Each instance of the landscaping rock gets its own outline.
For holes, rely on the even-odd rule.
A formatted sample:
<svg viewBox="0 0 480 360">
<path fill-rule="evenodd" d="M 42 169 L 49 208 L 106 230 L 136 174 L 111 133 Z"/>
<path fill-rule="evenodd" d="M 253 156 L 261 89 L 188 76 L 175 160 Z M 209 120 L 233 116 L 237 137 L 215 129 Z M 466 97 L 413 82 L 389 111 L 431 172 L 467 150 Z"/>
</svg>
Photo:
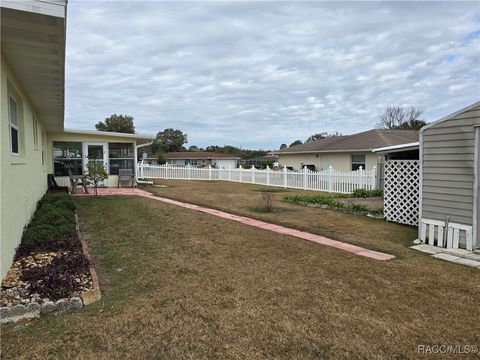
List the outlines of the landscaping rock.
<svg viewBox="0 0 480 360">
<path fill-rule="evenodd" d="M 27 308 L 23 305 L 15 305 L 15 306 L 11 308 L 11 316 L 20 316 L 24 315 L 27 311 Z"/>
<path fill-rule="evenodd" d="M 43 303 L 41 307 L 41 314 L 46 314 L 50 313 L 55 312 L 57 307 L 53 301 L 47 301 Z"/>
<path fill-rule="evenodd" d="M 70 308 L 74 309 L 78 309 L 83 307 L 83 303 L 80 297 L 74 297 L 70 299 L 70 304 L 69 302 Z"/>
<path fill-rule="evenodd" d="M 2 320 L 11 316 L 11 308 L 7 307 L 1 307 L 0 310 L 0 319 L 2 319 Z"/>
<path fill-rule="evenodd" d="M 68 302 L 66 299 L 60 299 L 55 302 L 56 310 L 56 312 L 65 312 L 67 309 L 69 303 Z"/>
<path fill-rule="evenodd" d="M 31 312 L 40 312 L 41 308 L 41 305 L 35 302 L 32 302 L 26 306 L 28 311 Z"/>
</svg>

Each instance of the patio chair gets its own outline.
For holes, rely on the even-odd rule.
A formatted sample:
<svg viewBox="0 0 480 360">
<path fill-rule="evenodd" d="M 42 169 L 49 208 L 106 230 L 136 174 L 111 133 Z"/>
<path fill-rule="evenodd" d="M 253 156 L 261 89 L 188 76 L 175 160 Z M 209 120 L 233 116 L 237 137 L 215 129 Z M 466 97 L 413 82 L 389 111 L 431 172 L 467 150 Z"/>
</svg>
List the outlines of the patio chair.
<svg viewBox="0 0 480 360">
<path fill-rule="evenodd" d="M 118 182 L 118 188 L 120 188 L 120 182 L 123 181 L 131 181 L 132 183 L 132 187 L 135 187 L 135 177 L 133 171 L 133 169 L 119 169 Z"/>
<path fill-rule="evenodd" d="M 88 194 L 88 189 L 87 187 L 88 183 L 84 175 L 73 175 L 71 169 L 68 169 L 69 176 L 71 188 L 70 194 L 71 192 L 71 194 L 75 193 L 77 186 L 82 186 L 83 191 Z"/>
</svg>

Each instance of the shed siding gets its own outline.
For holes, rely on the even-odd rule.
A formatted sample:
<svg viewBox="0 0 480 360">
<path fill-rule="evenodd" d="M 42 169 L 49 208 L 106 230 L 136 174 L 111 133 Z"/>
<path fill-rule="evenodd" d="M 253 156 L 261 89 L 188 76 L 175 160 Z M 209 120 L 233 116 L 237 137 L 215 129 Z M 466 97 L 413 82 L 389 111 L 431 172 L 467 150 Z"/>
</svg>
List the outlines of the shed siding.
<svg viewBox="0 0 480 360">
<path fill-rule="evenodd" d="M 448 216 L 450 221 L 469 225 L 473 224 L 474 151 L 475 147 L 475 130 L 474 125 L 480 125 L 480 105 L 437 124 L 423 131 L 423 153 L 422 214 L 423 218 L 445 221 Z"/>
</svg>

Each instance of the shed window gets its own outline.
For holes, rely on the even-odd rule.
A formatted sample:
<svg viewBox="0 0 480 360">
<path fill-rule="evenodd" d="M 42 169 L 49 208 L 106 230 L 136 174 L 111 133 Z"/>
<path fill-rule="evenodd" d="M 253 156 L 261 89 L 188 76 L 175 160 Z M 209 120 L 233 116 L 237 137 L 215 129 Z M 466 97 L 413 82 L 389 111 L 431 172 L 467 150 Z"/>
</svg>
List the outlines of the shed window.
<svg viewBox="0 0 480 360">
<path fill-rule="evenodd" d="M 363 154 L 354 154 L 356 155 L 352 155 L 352 171 L 355 171 L 362 167 L 362 169 L 365 169 L 365 155 Z"/>
<path fill-rule="evenodd" d="M 10 146 L 10 150 L 12 155 L 19 156 L 19 139 L 18 116 L 18 112 L 17 103 L 15 99 L 12 95 L 9 95 L 8 109 L 9 113 L 9 126 Z"/>
<path fill-rule="evenodd" d="M 134 169 L 134 148 L 133 143 L 109 143 L 109 171 L 110 175 L 119 175 L 119 169 Z"/>
<path fill-rule="evenodd" d="M 83 173 L 82 164 L 82 142 L 59 142 L 53 141 L 53 150 L 54 172 L 55 176 L 69 176 L 69 171 L 70 169 L 73 175 L 80 175 Z"/>
</svg>

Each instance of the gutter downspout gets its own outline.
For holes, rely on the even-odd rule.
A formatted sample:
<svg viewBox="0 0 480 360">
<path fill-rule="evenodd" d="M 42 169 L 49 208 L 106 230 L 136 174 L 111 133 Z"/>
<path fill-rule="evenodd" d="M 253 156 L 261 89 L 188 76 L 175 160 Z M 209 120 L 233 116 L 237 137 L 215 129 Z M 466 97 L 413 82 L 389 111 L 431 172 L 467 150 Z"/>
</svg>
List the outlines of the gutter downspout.
<svg viewBox="0 0 480 360">
<path fill-rule="evenodd" d="M 135 146 L 135 152 L 134 157 L 135 155 L 135 168 L 134 166 L 135 172 L 135 179 L 137 183 L 138 181 L 138 176 L 137 172 L 138 164 L 138 150 L 139 148 L 148 146 L 152 145 L 154 141 L 152 139 L 152 141 L 138 145 Z"/>
</svg>

